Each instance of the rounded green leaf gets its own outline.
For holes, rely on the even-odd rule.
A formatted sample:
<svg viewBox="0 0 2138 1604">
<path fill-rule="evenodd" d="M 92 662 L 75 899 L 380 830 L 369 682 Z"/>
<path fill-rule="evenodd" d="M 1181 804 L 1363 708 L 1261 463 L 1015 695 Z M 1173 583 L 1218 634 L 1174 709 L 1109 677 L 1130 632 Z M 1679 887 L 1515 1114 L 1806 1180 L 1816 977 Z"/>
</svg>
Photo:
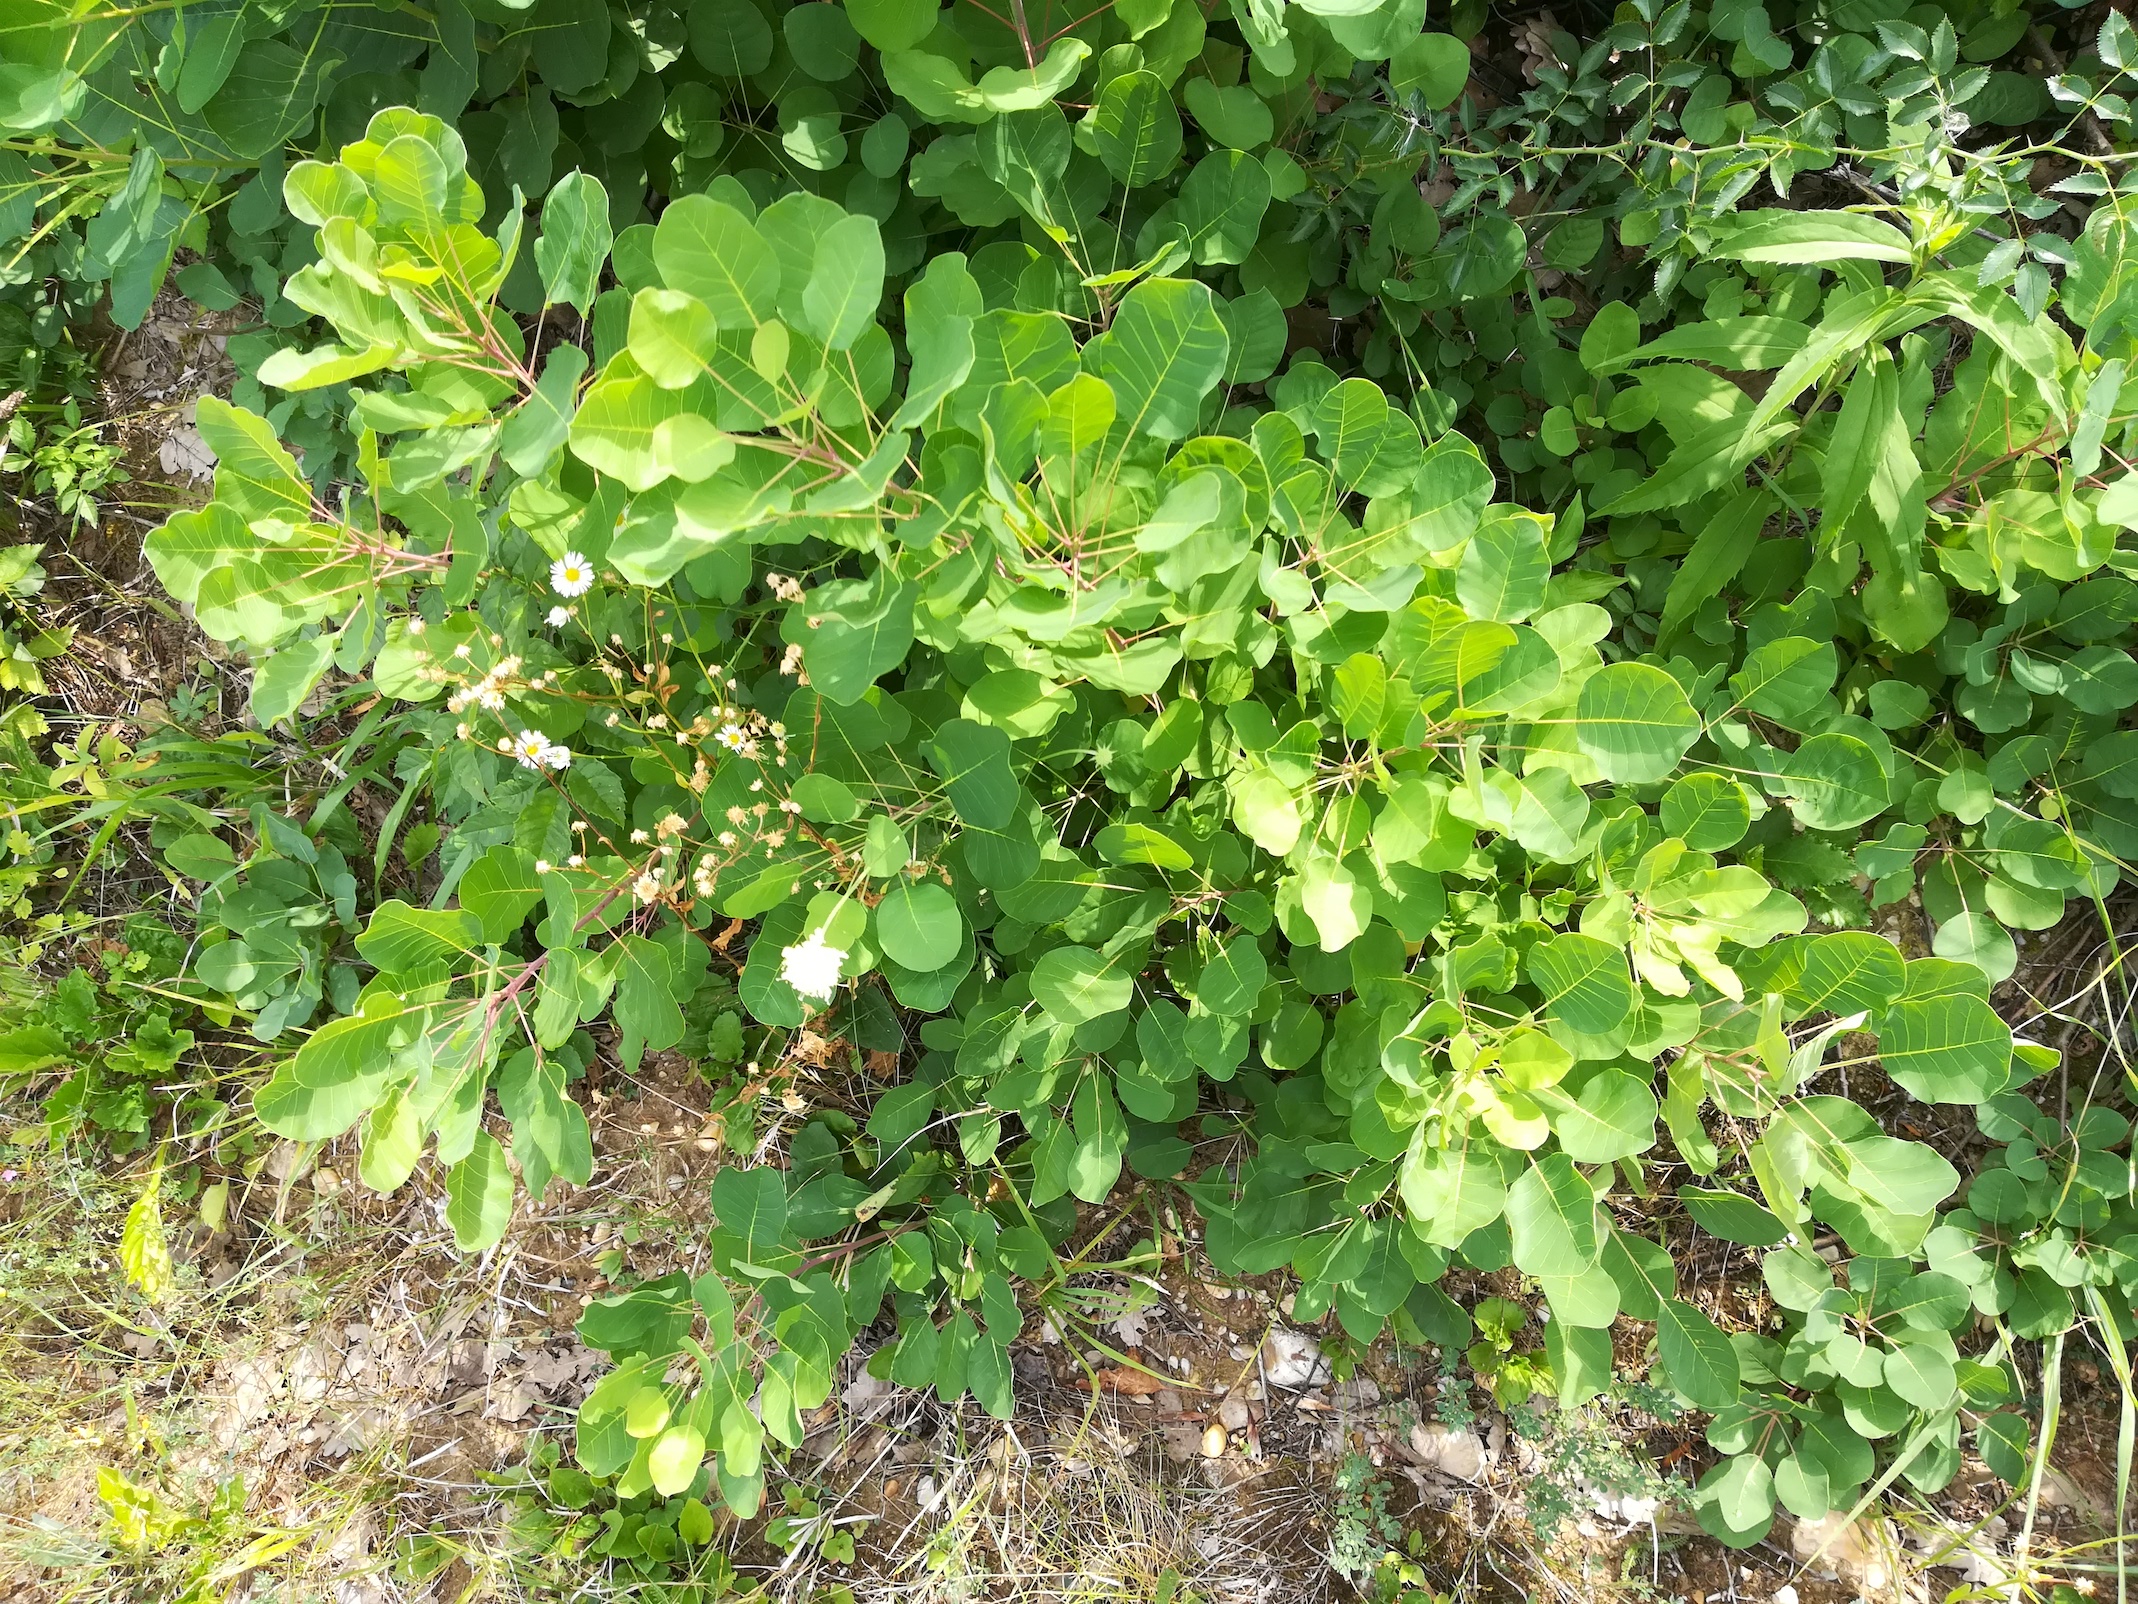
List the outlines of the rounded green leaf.
<svg viewBox="0 0 2138 1604">
<path fill-rule="evenodd" d="M 260 661 L 256 667 L 251 699 L 253 713 L 263 729 L 295 714 L 330 665 L 333 643 L 331 637 L 319 636 L 294 642 Z"/>
<path fill-rule="evenodd" d="M 1503 290 L 1520 270 L 1526 251 L 1526 239 L 1519 225 L 1507 216 L 1488 213 L 1450 234 L 1429 264 L 1439 275 L 1449 298 L 1456 300 L 1482 299 Z"/>
<path fill-rule="evenodd" d="M 648 1456 L 647 1467 L 655 1490 L 664 1497 L 674 1497 L 688 1490 L 703 1462 L 706 1445 L 703 1435 L 692 1426 L 676 1425 L 667 1428 L 653 1444 Z"/>
<path fill-rule="evenodd" d="M 1751 824 L 1750 796 L 1740 783 L 1726 776 L 1699 772 L 1681 777 L 1665 792 L 1658 814 L 1665 833 L 1683 840 L 1692 851 L 1721 852 L 1741 840 Z"/>
<path fill-rule="evenodd" d="M 1786 1457 L 1774 1468 L 1774 1488 L 1777 1499 L 1790 1513 L 1800 1519 L 1810 1520 L 1822 1517 L 1830 1510 L 1832 1503 L 1831 1477 L 1825 1465 L 1814 1456 L 1799 1452 Z"/>
<path fill-rule="evenodd" d="M 1194 432 L 1204 396 L 1223 379 L 1230 340 L 1207 287 L 1193 280 L 1144 280 L 1126 295 L 1107 333 L 1085 346 L 1084 361 L 1115 390 L 1119 418 L 1130 430 L 1163 439 L 1183 439 Z"/>
<path fill-rule="evenodd" d="M 571 173 L 554 185 L 543 203 L 540 235 L 534 248 L 547 300 L 572 306 L 584 316 L 598 293 L 600 275 L 613 243 L 608 195 L 599 180 L 582 172 Z"/>
<path fill-rule="evenodd" d="M 449 1168 L 446 1174 L 447 1204 L 445 1218 L 454 1235 L 456 1247 L 465 1254 L 484 1251 L 500 1242 L 509 1224 L 516 1183 L 500 1143 L 487 1132 L 478 1132 L 467 1155 Z"/>
<path fill-rule="evenodd" d="M 1400 97 L 1416 92 L 1429 110 L 1440 110 L 1452 104 L 1463 90 L 1470 73 L 1471 58 L 1468 47 L 1453 35 L 1425 33 L 1403 42 L 1389 59 L 1390 86 Z"/>
<path fill-rule="evenodd" d="M 878 943 L 884 955 L 911 970 L 925 972 L 939 969 L 956 957 L 964 934 L 964 919 L 951 892 L 935 881 L 901 882 L 886 893 L 875 909 Z"/>
<path fill-rule="evenodd" d="M 883 290 L 885 259 L 880 229 L 874 217 L 847 214 L 818 235 L 814 263 L 801 297 L 804 329 L 832 351 L 845 351 L 872 325 Z"/>
<path fill-rule="evenodd" d="M 1665 779 L 1701 733 L 1701 721 L 1678 681 L 1662 669 L 1643 663 L 1621 662 L 1600 668 L 1583 686 L 1577 703 L 1575 734 L 1578 743 L 1607 779 L 1624 783 L 1649 783 Z"/>
<path fill-rule="evenodd" d="M 1957 1391 L 1957 1376 L 1953 1359 L 1932 1344 L 1921 1342 L 1903 1342 L 1887 1353 L 1884 1360 L 1884 1384 L 1901 1398 L 1925 1411 L 1941 1410 L 1951 1403 Z"/>
<path fill-rule="evenodd" d="M 1638 999 L 1623 950 L 1590 936 L 1570 932 L 1541 942 L 1531 949 L 1527 962 L 1529 978 L 1543 992 L 1552 1014 L 1583 1035 L 1604 1036 L 1618 1029 L 1633 1012 Z"/>
<path fill-rule="evenodd" d="M 774 316 L 781 279 L 779 260 L 753 222 L 735 207 L 702 194 L 682 197 L 664 211 L 655 231 L 654 257 L 666 287 L 698 297 L 721 328 L 752 329 Z"/>
<path fill-rule="evenodd" d="M 1648 1085 L 1634 1075 L 1609 1067 L 1593 1074 L 1572 1094 L 1555 1087 L 1534 1094 L 1547 1110 L 1548 1120 L 1563 1152 L 1578 1163 L 1611 1163 L 1653 1147 L 1658 1104 Z"/>
<path fill-rule="evenodd" d="M 1183 92 L 1187 108 L 1215 144 L 1247 152 L 1269 142 L 1275 129 L 1270 107 L 1248 83 L 1222 88 L 1207 77 L 1190 78 Z"/>
<path fill-rule="evenodd" d="M 1965 994 L 1902 999 L 1876 1018 L 1881 1060 L 1887 1074 L 1914 1097 L 1927 1102 L 1979 1105 L 2003 1090 L 2011 1075 L 2013 1040 L 2011 1030 L 1988 1002 Z"/>
<path fill-rule="evenodd" d="M 1804 945 L 1801 971 L 1787 993 L 1787 1003 L 1797 1017 L 1817 1013 L 1847 1015 L 1883 1007 L 1901 995 L 1906 981 L 1906 962 L 1892 942 L 1867 932 L 1851 931 L 1818 936 Z"/>
<path fill-rule="evenodd" d="M 1169 171 L 1181 153 L 1182 135 L 1179 115 L 1163 82 L 1153 73 L 1140 70 L 1119 75 L 1108 82 L 1089 118 L 1091 137 L 1101 162 L 1117 181 L 1131 188 L 1142 188 Z"/>
<path fill-rule="evenodd" d="M 858 63 L 860 41 L 848 11 L 825 0 L 814 0 L 787 10 L 781 25 L 796 65 L 810 77 L 824 83 L 836 83 L 851 75 Z"/>
<path fill-rule="evenodd" d="M 735 79 L 761 72 L 770 64 L 775 46 L 774 33 L 763 12 L 750 0 L 693 0 L 688 15 L 688 31 L 692 53 L 707 72 L 719 77 Z"/>
<path fill-rule="evenodd" d="M 1041 957 L 1031 972 L 1032 995 L 1057 1022 L 1073 1026 L 1127 1008 L 1133 993 L 1133 973 L 1116 960 L 1084 946 L 1065 946 L 1052 949 Z"/>
<path fill-rule="evenodd" d="M 905 120 L 896 113 L 888 113 L 871 124 L 860 140 L 860 157 L 865 170 L 879 178 L 892 178 L 903 172 L 910 147 L 910 130 Z"/>
<path fill-rule="evenodd" d="M 1884 811 L 1890 802 L 1887 774 L 1870 744 L 1849 733 L 1831 731 L 1812 737 L 1785 760 L 1782 775 L 1795 814 L 1807 828 L 1825 830 L 1847 830 L 1862 824 Z"/>
<path fill-rule="evenodd" d="M 1325 852 L 1311 856 L 1287 888 L 1295 889 L 1299 906 L 1315 929 L 1323 952 L 1341 951 L 1364 932 L 1373 911 L 1373 892 L 1343 862 Z"/>
<path fill-rule="evenodd" d="M 1749 653 L 1743 669 L 1731 677 L 1730 685 L 1741 707 L 1791 726 L 1819 705 L 1832 685 L 1840 662 L 1832 641 L 1817 642 L 1798 636 L 1787 636 L 1766 642 Z"/>
<path fill-rule="evenodd" d="M 1011 741 L 1006 731 L 960 717 L 946 722 L 936 731 L 932 754 L 953 808 L 962 822 L 982 829 L 1001 830 L 1008 828 L 1018 809 L 1020 790 L 1010 761 Z M 903 645 L 890 661 L 894 662 L 905 655 Z"/>
<path fill-rule="evenodd" d="M 588 390 L 570 424 L 569 441 L 573 454 L 592 467 L 615 478 L 632 490 L 648 489 L 669 477 L 669 465 L 655 448 L 656 431 L 674 412 L 677 404 L 673 397 L 642 372 L 601 379 Z"/>
<path fill-rule="evenodd" d="M 1733 1530 L 1748 1530 L 1772 1518 L 1775 1496 L 1773 1473 L 1758 1453 L 1744 1453 L 1728 1458 L 1710 1481 L 1703 1481 L 1703 1490 L 1714 1499 L 1718 1515 Z"/>
<path fill-rule="evenodd" d="M 1016 740 L 1045 735 L 1063 714 L 1076 704 L 1072 692 L 1027 669 L 998 669 L 985 674 L 966 692 L 962 710 L 967 717 L 1003 728 Z"/>
<path fill-rule="evenodd" d="M 1730 1342 L 1709 1317 L 1699 1309 L 1675 1299 L 1664 1298 L 1656 1320 L 1659 1356 L 1665 1378 L 1693 1407 L 1719 1411 L 1736 1402 L 1741 1383 L 1736 1353 Z"/>
<path fill-rule="evenodd" d="M 1267 965 L 1253 937 L 1244 933 L 1236 936 L 1206 965 L 1196 985 L 1195 998 L 1199 1005 L 1210 1013 L 1237 1017 L 1251 1013 L 1267 979 Z"/>
<path fill-rule="evenodd" d="M 2008 979 L 2017 967 L 2016 946 L 2011 936 L 1992 914 L 1970 911 L 1942 923 L 1933 940 L 1933 951 L 1940 957 L 1980 969 L 1994 985 Z"/>
<path fill-rule="evenodd" d="M 824 824 L 846 823 L 859 815 L 861 804 L 846 784 L 826 774 L 812 773 L 798 778 L 791 789 L 791 798 L 801 810 L 802 817 L 813 823 Z"/>
<path fill-rule="evenodd" d="M 1541 523 L 1530 517 L 1494 517 L 1482 523 L 1466 547 L 1457 568 L 1456 595 L 1471 618 L 1515 622 L 1529 617 L 1543 602 L 1550 569 Z"/>
<path fill-rule="evenodd" d="M 2031 1456 L 2033 1433 L 2025 1417 L 2014 1412 L 2001 1412 L 1984 1417 L 1976 1429 L 1978 1449 L 1989 1469 L 2001 1479 L 2016 1486 L 2026 1481 Z"/>
<path fill-rule="evenodd" d="M 1290 852 L 1298 840 L 1304 824 L 1297 801 L 1291 789 L 1271 769 L 1254 770 L 1232 788 L 1231 820 L 1262 850 L 1280 858 Z"/>
<path fill-rule="evenodd" d="M 709 306 L 694 295 L 671 289 L 645 288 L 632 297 L 626 340 L 633 361 L 659 386 L 666 389 L 681 389 L 706 374 L 718 340 L 718 324 Z"/>
<path fill-rule="evenodd" d="M 1097 834 L 1094 844 L 1102 857 L 1112 863 L 1140 863 L 1175 872 L 1185 871 L 1193 867 L 1194 860 L 1189 851 L 1161 829 L 1139 822 L 1108 825 Z"/>
<path fill-rule="evenodd" d="M 1506 1208 L 1515 1265 L 1534 1276 L 1578 1277 L 1598 1261 L 1602 1243 L 1594 1192 L 1566 1155 L 1553 1152 L 1536 1161 L 1508 1188 Z"/>
<path fill-rule="evenodd" d="M 784 633 L 791 642 L 801 645 L 812 685 L 829 701 L 845 707 L 860 701 L 878 677 L 903 662 L 914 641 L 914 587 L 900 583 L 889 564 L 876 568 L 870 580 L 837 581 L 812 594 L 802 606 L 789 613 Z M 1002 828 L 1008 817 L 976 818 L 960 813 L 985 828 Z"/>
<path fill-rule="evenodd" d="M 1901 1215 L 1927 1215 L 1959 1188 L 1960 1175 L 1948 1160 L 1925 1144 L 1877 1134 L 1852 1137 L 1844 1143 L 1848 1183 L 1879 1207 Z"/>
<path fill-rule="evenodd" d="M 879 50 L 887 52 L 911 50 L 935 30 L 940 17 L 940 9 L 933 0 L 848 0 L 846 9 L 854 27 L 861 37 Z"/>
<path fill-rule="evenodd" d="M 1685 1186 L 1677 1193 L 1697 1227 L 1724 1240 L 1761 1248 L 1781 1243 L 1789 1233 L 1781 1221 L 1762 1205 L 1736 1191 Z"/>
</svg>

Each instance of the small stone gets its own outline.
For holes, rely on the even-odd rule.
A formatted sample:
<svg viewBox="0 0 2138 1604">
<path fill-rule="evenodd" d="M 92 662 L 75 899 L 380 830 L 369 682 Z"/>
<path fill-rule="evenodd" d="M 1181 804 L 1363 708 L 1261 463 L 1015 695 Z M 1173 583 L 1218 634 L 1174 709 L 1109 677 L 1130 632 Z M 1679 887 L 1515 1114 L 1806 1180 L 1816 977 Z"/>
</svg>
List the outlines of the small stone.
<svg viewBox="0 0 2138 1604">
<path fill-rule="evenodd" d="M 1271 1386 L 1293 1389 L 1311 1386 L 1328 1379 L 1330 1367 L 1312 1336 L 1281 1326 L 1272 1326 L 1264 1345 L 1262 1359 L 1265 1377 Z"/>
<path fill-rule="evenodd" d="M 1791 1533 L 1791 1554 L 1802 1564 L 1832 1575 L 1867 1592 L 1885 1588 L 1891 1580 L 1891 1569 L 1883 1551 L 1890 1549 L 1890 1542 L 1882 1542 L 1864 1521 L 1850 1522 L 1842 1512 L 1834 1512 L 1818 1519 L 1798 1520 Z"/>
<path fill-rule="evenodd" d="M 1186 1464 L 1198 1455 L 1202 1430 L 1190 1421 L 1161 1426 L 1161 1438 L 1167 1458 L 1174 1464 Z"/>
<path fill-rule="evenodd" d="M 1799 1604 L 1799 1593 L 1793 1585 L 1785 1583 L 1775 1589 L 1771 1597 L 1771 1604 Z"/>
<path fill-rule="evenodd" d="M 1205 1428 L 1201 1439 L 1200 1452 L 1204 1458 L 1214 1460 L 1222 1457 L 1227 1449 L 1229 1435 L 1226 1426 L 1220 1422 L 1214 1422 Z"/>
<path fill-rule="evenodd" d="M 1425 1466 L 1457 1479 L 1475 1482 L 1483 1478 L 1487 1464 L 1484 1446 L 1473 1432 L 1436 1423 L 1418 1422 L 1408 1433 L 1408 1446 Z"/>
<path fill-rule="evenodd" d="M 1246 1399 L 1235 1392 L 1227 1395 L 1219 1405 L 1217 1418 L 1228 1431 L 1241 1431 L 1246 1429 L 1252 1420 Z"/>
</svg>

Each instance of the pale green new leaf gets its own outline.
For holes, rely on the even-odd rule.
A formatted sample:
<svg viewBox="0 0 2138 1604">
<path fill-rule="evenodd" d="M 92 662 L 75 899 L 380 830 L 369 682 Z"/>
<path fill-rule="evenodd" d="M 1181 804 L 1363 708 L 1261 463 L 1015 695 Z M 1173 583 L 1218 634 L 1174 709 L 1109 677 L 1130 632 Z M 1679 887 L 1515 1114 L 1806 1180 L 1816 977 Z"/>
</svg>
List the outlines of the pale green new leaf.
<svg viewBox="0 0 2138 1604">
<path fill-rule="evenodd" d="M 1709 254 L 1751 262 L 1805 265 L 1851 260 L 1907 264 L 1914 259 L 1908 237 L 1892 225 L 1866 215 L 1830 210 L 1804 211 L 1765 210 L 1739 214 L 1722 229 Z"/>
</svg>

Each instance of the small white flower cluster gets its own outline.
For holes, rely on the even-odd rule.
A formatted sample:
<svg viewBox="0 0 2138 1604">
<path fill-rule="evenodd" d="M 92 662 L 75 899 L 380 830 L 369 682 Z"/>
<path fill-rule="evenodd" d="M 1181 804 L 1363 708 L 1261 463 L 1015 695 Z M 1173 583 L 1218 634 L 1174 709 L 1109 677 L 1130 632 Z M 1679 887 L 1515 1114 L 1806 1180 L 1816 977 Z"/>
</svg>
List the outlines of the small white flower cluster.
<svg viewBox="0 0 2138 1604">
<path fill-rule="evenodd" d="M 765 720 L 759 712 L 735 709 L 731 710 L 715 710 L 712 717 L 720 725 L 713 733 L 714 742 L 727 751 L 750 760 L 759 760 L 764 754 L 764 742 L 771 741 L 774 762 L 784 767 L 788 759 L 789 732 L 782 722 Z"/>
<path fill-rule="evenodd" d="M 788 831 L 783 817 L 789 810 L 783 802 L 779 810 L 783 816 L 779 826 L 768 831 L 765 827 L 775 809 L 771 803 L 761 799 L 746 807 L 732 804 L 723 815 L 729 824 L 751 831 L 753 838 L 768 851 L 777 851 L 786 843 Z M 718 845 L 725 849 L 735 849 L 741 839 L 734 830 L 721 830 L 716 839 Z M 753 782 L 752 790 L 762 789 L 762 781 Z"/>
<path fill-rule="evenodd" d="M 803 588 L 797 579 L 774 572 L 766 574 L 764 583 L 776 599 L 791 604 L 800 602 L 805 594 Z"/>
<path fill-rule="evenodd" d="M 828 1002 L 840 985 L 842 968 L 847 955 L 844 950 L 829 946 L 824 940 L 824 932 L 821 928 L 810 933 L 803 942 L 783 948 L 780 976 L 800 996 L 820 1002 Z"/>
<path fill-rule="evenodd" d="M 657 821 L 652 834 L 642 828 L 633 830 L 629 837 L 631 844 L 643 846 L 659 838 L 646 868 L 633 882 L 633 893 L 640 902 L 650 904 L 658 900 L 671 880 L 681 878 L 672 866 L 680 851 L 679 840 L 688 829 L 688 820 L 671 811 Z"/>
<path fill-rule="evenodd" d="M 701 854 L 692 872 L 693 886 L 700 897 L 711 898 L 715 892 L 715 876 L 717 861 L 714 853 L 706 852 Z M 732 841 L 732 833 L 723 832 L 728 840 Z"/>
<path fill-rule="evenodd" d="M 522 767 L 531 770 L 565 770 L 571 765 L 572 753 L 567 746 L 551 742 L 540 730 L 529 729 L 500 743 L 499 751 L 516 758 Z"/>
<path fill-rule="evenodd" d="M 552 564 L 550 571 L 551 588 L 557 594 L 570 600 L 584 595 L 593 587 L 595 576 L 591 563 L 578 551 L 567 551 Z M 552 623 L 557 621 L 552 613 Z"/>
<path fill-rule="evenodd" d="M 456 716 L 472 705 L 493 712 L 501 710 L 505 704 L 504 686 L 516 677 L 523 662 L 518 655 L 509 655 L 502 658 L 477 681 L 453 693 L 447 700 L 447 710 Z M 465 655 L 466 649 L 464 645 L 455 655 Z"/>
</svg>

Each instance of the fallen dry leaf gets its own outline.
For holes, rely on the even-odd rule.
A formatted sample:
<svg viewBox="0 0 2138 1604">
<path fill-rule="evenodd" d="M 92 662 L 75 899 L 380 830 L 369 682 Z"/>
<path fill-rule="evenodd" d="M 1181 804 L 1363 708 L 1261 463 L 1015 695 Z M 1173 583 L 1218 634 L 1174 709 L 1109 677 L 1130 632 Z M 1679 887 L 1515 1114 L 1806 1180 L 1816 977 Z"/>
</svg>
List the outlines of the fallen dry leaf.
<svg viewBox="0 0 2138 1604">
<path fill-rule="evenodd" d="M 1141 1371 L 1125 1368 L 1105 1368 L 1094 1373 L 1097 1383 L 1109 1391 L 1136 1396 L 1153 1396 L 1168 1385 L 1164 1380 Z"/>
</svg>

